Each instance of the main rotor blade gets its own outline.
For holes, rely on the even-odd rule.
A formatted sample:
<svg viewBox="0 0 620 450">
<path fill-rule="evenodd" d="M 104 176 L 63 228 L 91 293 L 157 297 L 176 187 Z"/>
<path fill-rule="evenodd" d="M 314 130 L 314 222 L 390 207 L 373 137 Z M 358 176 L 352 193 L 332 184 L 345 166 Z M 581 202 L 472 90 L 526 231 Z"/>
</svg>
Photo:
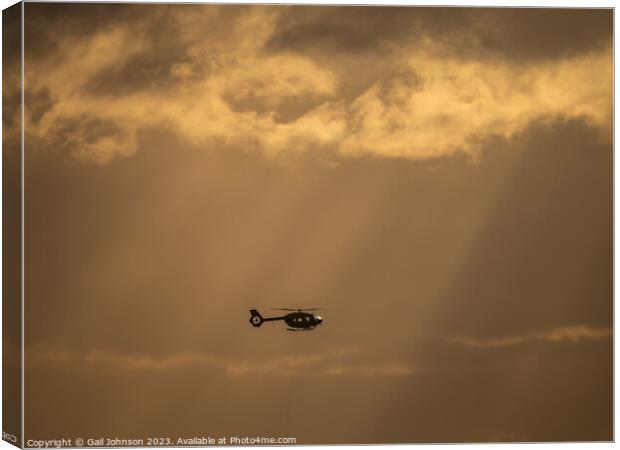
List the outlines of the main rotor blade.
<svg viewBox="0 0 620 450">
<path fill-rule="evenodd" d="M 293 311 L 297 312 L 306 311 L 314 311 L 321 310 L 324 308 L 303 308 L 299 309 L 283 308 L 270 308 L 273 310 Z"/>
</svg>

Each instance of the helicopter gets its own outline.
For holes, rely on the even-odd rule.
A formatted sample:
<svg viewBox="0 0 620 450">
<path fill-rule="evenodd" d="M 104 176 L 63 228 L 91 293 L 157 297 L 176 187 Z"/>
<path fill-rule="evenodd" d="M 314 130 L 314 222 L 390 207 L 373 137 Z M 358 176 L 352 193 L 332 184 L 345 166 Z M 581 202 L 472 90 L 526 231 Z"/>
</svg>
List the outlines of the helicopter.
<svg viewBox="0 0 620 450">
<path fill-rule="evenodd" d="M 280 308 L 272 308 L 273 310 L 290 311 L 294 311 L 282 316 L 265 318 L 255 309 L 250 309 L 251 316 L 249 322 L 255 327 L 260 327 L 263 322 L 282 320 L 285 321 L 288 326 L 287 331 L 310 331 L 323 322 L 323 317 L 309 313 L 308 311 L 315 311 L 321 308 L 300 309 Z"/>
</svg>

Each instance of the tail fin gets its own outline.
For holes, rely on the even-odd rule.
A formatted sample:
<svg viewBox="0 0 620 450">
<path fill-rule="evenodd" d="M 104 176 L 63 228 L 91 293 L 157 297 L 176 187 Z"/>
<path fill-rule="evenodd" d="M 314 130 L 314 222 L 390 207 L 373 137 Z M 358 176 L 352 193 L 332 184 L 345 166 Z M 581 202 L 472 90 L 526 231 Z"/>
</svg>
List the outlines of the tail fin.
<svg viewBox="0 0 620 450">
<path fill-rule="evenodd" d="M 260 327 L 263 321 L 263 317 L 260 314 L 256 309 L 251 309 L 253 310 L 250 310 L 251 315 L 250 322 L 254 327 Z"/>
</svg>

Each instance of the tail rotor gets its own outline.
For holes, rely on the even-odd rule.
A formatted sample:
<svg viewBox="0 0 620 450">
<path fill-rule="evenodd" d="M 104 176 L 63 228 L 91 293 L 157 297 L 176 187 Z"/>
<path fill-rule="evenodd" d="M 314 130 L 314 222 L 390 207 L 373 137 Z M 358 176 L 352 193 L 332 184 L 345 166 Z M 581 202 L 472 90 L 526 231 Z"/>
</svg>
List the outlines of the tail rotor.
<svg viewBox="0 0 620 450">
<path fill-rule="evenodd" d="M 249 322 L 255 327 L 260 327 L 263 322 L 264 319 L 256 309 L 252 309 L 251 311 L 250 309 L 251 316 Z"/>
</svg>

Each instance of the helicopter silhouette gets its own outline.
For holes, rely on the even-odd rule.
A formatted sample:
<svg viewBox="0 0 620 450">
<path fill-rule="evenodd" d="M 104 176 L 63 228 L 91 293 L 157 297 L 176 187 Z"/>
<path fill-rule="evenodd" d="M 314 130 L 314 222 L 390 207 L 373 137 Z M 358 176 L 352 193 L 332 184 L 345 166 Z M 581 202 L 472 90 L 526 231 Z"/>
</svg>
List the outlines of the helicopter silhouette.
<svg viewBox="0 0 620 450">
<path fill-rule="evenodd" d="M 255 327 L 260 327 L 263 322 L 283 320 L 288 326 L 287 331 L 310 331 L 323 322 L 323 317 L 306 312 L 308 311 L 314 311 L 322 309 L 320 308 L 301 309 L 279 308 L 272 308 L 273 310 L 294 311 L 283 316 L 265 318 L 255 309 L 250 309 L 251 316 L 249 322 Z"/>
</svg>

